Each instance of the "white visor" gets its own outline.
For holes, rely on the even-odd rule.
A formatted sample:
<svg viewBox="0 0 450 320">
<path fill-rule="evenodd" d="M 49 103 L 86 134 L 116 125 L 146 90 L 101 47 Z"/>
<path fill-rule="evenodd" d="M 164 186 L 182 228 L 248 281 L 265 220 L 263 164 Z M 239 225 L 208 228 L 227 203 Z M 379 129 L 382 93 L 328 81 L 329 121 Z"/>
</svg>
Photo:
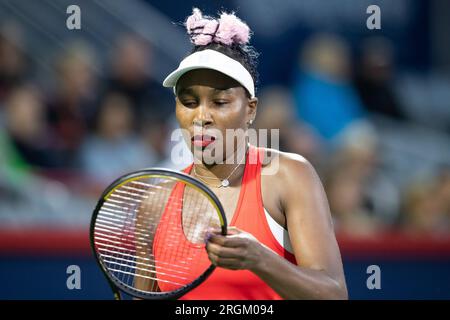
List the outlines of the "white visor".
<svg viewBox="0 0 450 320">
<path fill-rule="evenodd" d="M 175 93 L 176 93 L 175 89 L 177 82 L 182 75 L 189 71 L 197 69 L 210 69 L 218 71 L 232 78 L 241 84 L 245 88 L 248 90 L 252 98 L 255 97 L 255 91 L 253 79 L 249 72 L 237 61 L 217 51 L 209 49 L 198 51 L 190 55 L 182 60 L 178 68 L 167 76 L 163 83 L 163 87 L 173 87 Z"/>
</svg>

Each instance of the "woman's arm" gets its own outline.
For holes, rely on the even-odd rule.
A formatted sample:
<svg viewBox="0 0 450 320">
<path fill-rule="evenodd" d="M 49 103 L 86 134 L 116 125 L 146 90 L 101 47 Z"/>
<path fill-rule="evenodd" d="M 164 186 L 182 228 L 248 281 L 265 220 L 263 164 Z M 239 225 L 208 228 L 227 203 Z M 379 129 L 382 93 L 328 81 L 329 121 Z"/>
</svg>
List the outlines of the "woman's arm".
<svg viewBox="0 0 450 320">
<path fill-rule="evenodd" d="M 210 238 L 207 246 L 209 257 L 214 264 L 228 269 L 248 269 L 257 275 L 276 291 L 280 296 L 286 299 L 348 299 L 340 251 L 335 237 L 326 196 L 319 178 L 312 167 L 304 158 L 294 155 L 285 155 L 280 160 L 280 171 L 277 175 L 283 187 L 281 198 L 285 213 L 291 243 L 298 265 L 294 265 L 260 243 L 252 235 L 231 227 L 231 235 L 225 237 L 215 234 Z"/>
</svg>

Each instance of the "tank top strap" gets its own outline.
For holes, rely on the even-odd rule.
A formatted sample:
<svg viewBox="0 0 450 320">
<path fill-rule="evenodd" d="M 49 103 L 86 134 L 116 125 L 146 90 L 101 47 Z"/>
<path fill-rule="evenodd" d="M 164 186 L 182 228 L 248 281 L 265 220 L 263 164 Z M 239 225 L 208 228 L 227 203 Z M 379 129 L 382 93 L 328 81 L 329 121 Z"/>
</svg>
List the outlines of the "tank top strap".
<svg viewBox="0 0 450 320">
<path fill-rule="evenodd" d="M 190 173 L 193 167 L 194 163 L 194 162 L 189 165 L 189 166 L 182 170 L 183 173 L 188 174 Z"/>
<path fill-rule="evenodd" d="M 245 173 L 242 183 L 244 188 L 248 188 L 249 186 L 254 184 L 256 188 L 256 181 L 259 177 L 261 173 L 261 169 L 264 155 L 264 149 L 254 146 L 250 145 L 246 164 Z"/>
<path fill-rule="evenodd" d="M 262 202 L 260 190 L 260 182 L 261 170 L 264 154 L 264 149 L 251 145 L 249 145 L 244 171 L 240 193 L 238 200 L 230 225 L 234 225 L 243 218 L 241 212 L 250 209 L 253 211 L 262 208 Z M 183 170 L 184 173 L 188 174 L 192 171 L 193 163 Z M 241 209 L 244 205 L 245 209 Z"/>
<path fill-rule="evenodd" d="M 247 155 L 245 172 L 249 169 L 254 173 L 249 175 L 253 177 L 253 174 L 257 173 L 258 170 L 260 170 L 264 156 L 264 149 L 256 147 L 256 146 L 249 145 L 248 155 Z M 184 173 L 189 174 L 191 171 L 193 167 L 194 163 L 192 163 L 181 171 Z M 251 169 L 246 167 L 250 165 Z M 245 176 L 242 178 L 245 179 Z"/>
</svg>

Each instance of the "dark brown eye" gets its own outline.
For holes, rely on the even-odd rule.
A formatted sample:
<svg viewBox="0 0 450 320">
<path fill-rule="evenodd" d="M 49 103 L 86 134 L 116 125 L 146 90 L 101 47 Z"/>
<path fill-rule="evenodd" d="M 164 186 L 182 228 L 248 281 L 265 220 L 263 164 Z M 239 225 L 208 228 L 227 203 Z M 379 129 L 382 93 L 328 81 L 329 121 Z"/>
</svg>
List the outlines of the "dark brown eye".
<svg viewBox="0 0 450 320">
<path fill-rule="evenodd" d="M 215 100 L 214 102 L 215 104 L 220 106 L 228 104 L 228 101 L 224 100 Z"/>
<path fill-rule="evenodd" d="M 196 106 L 197 102 L 194 100 L 184 100 L 186 101 L 181 101 L 181 102 L 185 107 L 192 108 Z"/>
</svg>

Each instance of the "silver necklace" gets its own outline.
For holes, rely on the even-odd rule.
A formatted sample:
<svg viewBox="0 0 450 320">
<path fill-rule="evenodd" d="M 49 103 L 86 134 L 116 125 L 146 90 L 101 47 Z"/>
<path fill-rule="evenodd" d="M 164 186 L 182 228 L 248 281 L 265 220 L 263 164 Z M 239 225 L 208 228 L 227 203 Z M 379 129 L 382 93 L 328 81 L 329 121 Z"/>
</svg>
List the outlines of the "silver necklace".
<svg viewBox="0 0 450 320">
<path fill-rule="evenodd" d="M 242 163 L 246 156 L 247 152 L 247 149 L 242 159 L 238 164 L 225 179 L 218 179 L 221 180 L 221 184 L 218 186 L 216 187 L 219 188 L 223 187 L 225 188 L 229 186 L 230 184 L 229 179 L 237 169 Z M 211 179 L 215 179 L 210 177 L 204 176 L 197 174 L 195 165 L 194 164 L 193 169 L 195 176 L 199 177 L 202 181 L 206 183 L 206 181 L 202 178 Z"/>
</svg>

